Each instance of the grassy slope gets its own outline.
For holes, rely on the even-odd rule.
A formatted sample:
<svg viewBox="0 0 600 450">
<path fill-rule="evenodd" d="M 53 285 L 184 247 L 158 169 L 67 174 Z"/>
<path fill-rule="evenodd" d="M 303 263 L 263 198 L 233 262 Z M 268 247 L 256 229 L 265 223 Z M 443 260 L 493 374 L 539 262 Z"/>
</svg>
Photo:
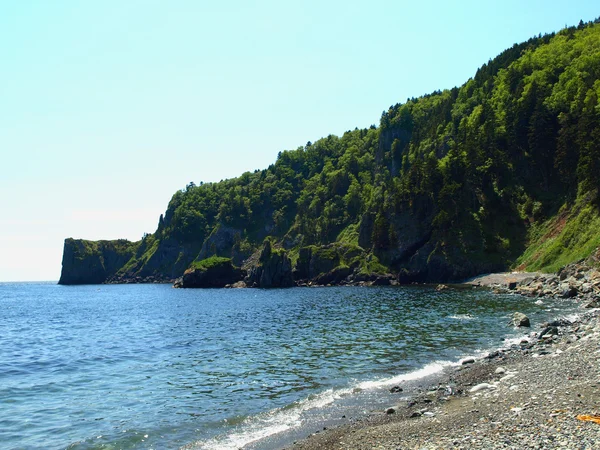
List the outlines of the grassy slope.
<svg viewBox="0 0 600 450">
<path fill-rule="evenodd" d="M 586 258 L 600 245 L 600 212 L 597 206 L 590 204 L 586 196 L 577 200 L 573 206 L 565 205 L 555 216 L 540 224 L 533 226 L 530 232 L 530 242 L 526 250 L 516 263 L 519 270 L 554 272 L 566 264 Z"/>
</svg>

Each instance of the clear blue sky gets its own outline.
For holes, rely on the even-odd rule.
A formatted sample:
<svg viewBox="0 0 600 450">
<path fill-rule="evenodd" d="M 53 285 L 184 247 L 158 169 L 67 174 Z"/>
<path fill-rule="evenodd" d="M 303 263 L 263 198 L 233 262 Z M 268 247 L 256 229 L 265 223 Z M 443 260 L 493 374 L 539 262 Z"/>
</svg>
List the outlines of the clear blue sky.
<svg viewBox="0 0 600 450">
<path fill-rule="evenodd" d="M 463 84 L 481 65 L 514 43 L 600 16 L 598 1 L 409 1 L 194 1 L 112 0 L 94 1 L 0 0 L 0 271 L 0 280 L 57 280 L 60 274 L 63 239 L 69 237 L 93 239 L 140 238 L 144 232 L 153 232 L 173 193 L 191 181 L 216 181 L 267 167 L 281 150 L 292 149 L 326 135 L 378 123 L 382 110 L 407 98 Z"/>
</svg>

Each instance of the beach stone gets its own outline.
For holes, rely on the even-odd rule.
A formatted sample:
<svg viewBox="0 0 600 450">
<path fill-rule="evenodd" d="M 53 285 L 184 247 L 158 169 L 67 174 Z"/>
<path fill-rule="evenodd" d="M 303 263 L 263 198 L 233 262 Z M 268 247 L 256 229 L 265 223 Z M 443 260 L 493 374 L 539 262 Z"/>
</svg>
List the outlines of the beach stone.
<svg viewBox="0 0 600 450">
<path fill-rule="evenodd" d="M 511 379 L 515 378 L 516 375 L 511 373 L 506 375 L 499 380 L 501 382 L 505 382 Z"/>
<path fill-rule="evenodd" d="M 390 393 L 398 393 L 403 391 L 404 390 L 400 387 L 398 386 L 394 386 L 390 389 Z"/>
<path fill-rule="evenodd" d="M 473 358 L 468 358 L 464 360 L 463 360 L 461 364 L 463 365 L 470 364 L 474 363 L 475 361 L 475 359 Z"/>
<path fill-rule="evenodd" d="M 583 306 L 586 308 L 599 308 L 600 306 L 600 302 L 597 298 L 595 299 L 590 301 Z"/>
<path fill-rule="evenodd" d="M 394 408 L 390 407 L 391 408 L 387 408 L 385 412 L 389 415 L 389 414 L 393 414 L 397 411 Z"/>
<path fill-rule="evenodd" d="M 488 383 L 481 383 L 471 388 L 469 392 L 473 393 L 485 390 L 492 389 L 496 389 L 496 386 Z"/>
<path fill-rule="evenodd" d="M 577 289 L 576 289 L 572 286 L 562 290 L 561 295 L 562 298 L 572 298 L 576 296 L 577 294 Z"/>
<path fill-rule="evenodd" d="M 540 333 L 539 338 L 540 339 L 542 339 L 548 336 L 558 335 L 558 328 L 555 326 L 548 326 Z"/>
<path fill-rule="evenodd" d="M 513 316 L 512 322 L 514 326 L 519 327 L 531 327 L 530 320 L 525 314 L 519 312 L 515 312 Z"/>
<path fill-rule="evenodd" d="M 506 373 L 506 369 L 505 369 L 502 367 L 498 367 L 495 371 L 496 374 L 502 374 Z"/>
</svg>

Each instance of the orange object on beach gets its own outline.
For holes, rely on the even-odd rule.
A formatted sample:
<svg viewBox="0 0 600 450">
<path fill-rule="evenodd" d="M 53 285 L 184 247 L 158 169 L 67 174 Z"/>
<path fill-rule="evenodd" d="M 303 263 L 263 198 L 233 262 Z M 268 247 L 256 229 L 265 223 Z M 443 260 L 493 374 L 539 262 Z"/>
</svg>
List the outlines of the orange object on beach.
<svg viewBox="0 0 600 450">
<path fill-rule="evenodd" d="M 600 416 L 584 415 L 578 415 L 577 418 L 579 420 L 586 421 L 590 421 L 600 424 Z"/>
</svg>

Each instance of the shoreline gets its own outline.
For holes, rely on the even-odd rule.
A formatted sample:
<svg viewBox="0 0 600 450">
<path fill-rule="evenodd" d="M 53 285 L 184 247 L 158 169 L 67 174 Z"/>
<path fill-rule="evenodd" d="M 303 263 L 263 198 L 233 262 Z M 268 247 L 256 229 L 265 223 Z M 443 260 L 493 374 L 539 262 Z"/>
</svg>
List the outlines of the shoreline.
<svg viewBox="0 0 600 450">
<path fill-rule="evenodd" d="M 591 449 L 600 447 L 600 424 L 577 420 L 578 415 L 600 415 L 600 309 L 584 313 L 572 323 L 559 326 L 559 334 L 546 339 L 532 338 L 514 348 L 492 352 L 482 359 L 445 370 L 436 382 L 408 400 L 354 422 L 318 432 L 287 447 L 291 450 L 397 448 L 435 449 L 458 448 L 564 448 Z"/>
<path fill-rule="evenodd" d="M 409 399 L 359 420 L 315 433 L 286 447 L 291 450 L 342 449 L 417 449 L 562 448 L 593 449 L 600 448 L 600 424 L 576 419 L 580 415 L 600 415 L 600 315 L 598 291 L 600 287 L 600 273 L 580 262 L 566 267 L 556 274 L 522 273 L 487 274 L 466 281 L 461 285 L 488 288 L 500 293 L 512 292 L 542 299 L 546 296 L 575 300 L 580 303 L 581 312 L 575 320 L 557 319 L 538 328 L 532 328 L 529 337 L 505 350 L 493 351 L 483 358 L 465 360 L 461 366 L 447 369 L 431 384 Z"/>
</svg>

